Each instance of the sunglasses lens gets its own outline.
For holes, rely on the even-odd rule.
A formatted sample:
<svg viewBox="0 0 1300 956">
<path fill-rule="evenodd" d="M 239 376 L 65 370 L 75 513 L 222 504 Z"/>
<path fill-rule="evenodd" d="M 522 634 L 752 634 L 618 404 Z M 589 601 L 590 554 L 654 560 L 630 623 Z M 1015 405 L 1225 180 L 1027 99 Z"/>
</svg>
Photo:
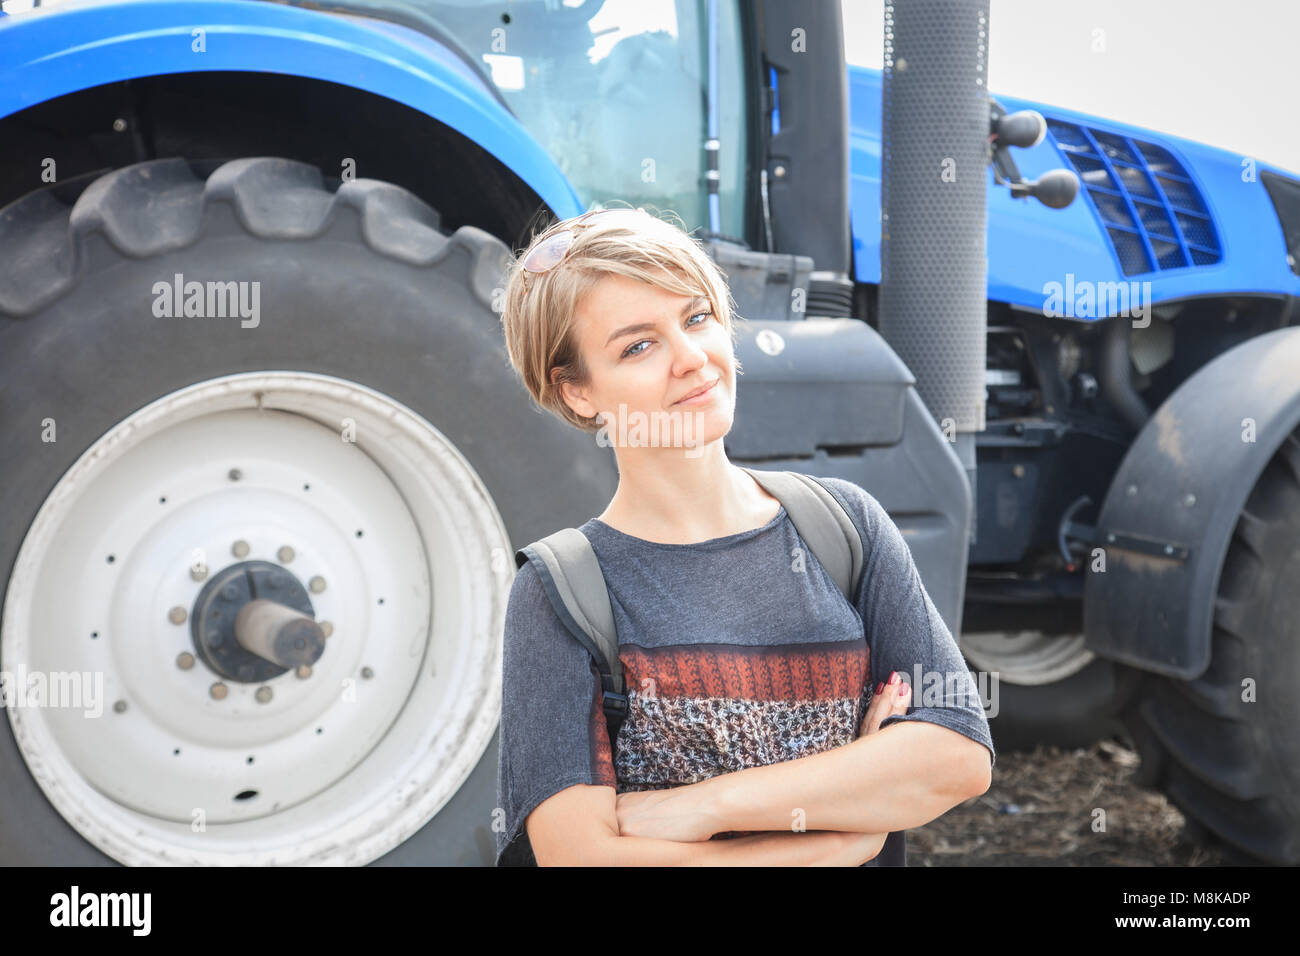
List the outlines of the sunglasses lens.
<svg viewBox="0 0 1300 956">
<path fill-rule="evenodd" d="M 572 242 L 574 237 L 571 231 L 566 230 L 551 237 L 536 247 L 525 259 L 521 265 L 524 270 L 535 273 L 544 272 L 556 265 L 565 254 Z"/>
</svg>

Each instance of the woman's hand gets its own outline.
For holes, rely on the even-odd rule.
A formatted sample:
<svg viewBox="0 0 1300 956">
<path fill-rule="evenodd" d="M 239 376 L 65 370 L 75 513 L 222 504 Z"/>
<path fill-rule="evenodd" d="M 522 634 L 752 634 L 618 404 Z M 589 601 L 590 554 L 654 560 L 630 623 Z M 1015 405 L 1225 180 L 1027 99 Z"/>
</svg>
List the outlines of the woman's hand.
<svg viewBox="0 0 1300 956">
<path fill-rule="evenodd" d="M 896 674 L 891 674 L 891 678 L 897 677 L 896 683 L 885 682 L 873 696 L 860 725 L 859 736 L 865 736 L 878 731 L 883 720 L 891 716 L 905 714 L 911 701 L 909 684 Z M 849 861 L 847 865 L 858 866 L 876 857 L 881 851 L 888 835 L 887 833 L 845 833 L 848 840 L 846 851 Z"/>
<path fill-rule="evenodd" d="M 849 848 L 850 860 L 849 865 L 858 866 L 876 857 L 881 851 L 888 835 L 887 833 L 852 833 L 853 840 Z"/>
<path fill-rule="evenodd" d="M 859 737 L 866 736 L 879 730 L 882 722 L 890 716 L 906 714 L 911 701 L 910 686 L 895 672 L 890 676 L 897 681 L 891 684 L 887 682 L 873 695 L 859 728 Z"/>
</svg>

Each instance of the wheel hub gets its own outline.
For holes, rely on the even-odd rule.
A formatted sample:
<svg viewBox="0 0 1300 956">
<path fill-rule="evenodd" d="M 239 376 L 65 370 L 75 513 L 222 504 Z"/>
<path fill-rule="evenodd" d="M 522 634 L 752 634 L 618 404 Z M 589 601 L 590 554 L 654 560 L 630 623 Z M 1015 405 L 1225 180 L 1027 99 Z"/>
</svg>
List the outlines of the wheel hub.
<svg viewBox="0 0 1300 956">
<path fill-rule="evenodd" d="M 232 564 L 210 578 L 196 598 L 191 615 L 191 636 L 197 657 L 221 677 L 244 683 L 260 683 L 303 665 L 313 665 L 325 651 L 325 634 L 314 618 L 315 614 L 307 589 L 294 574 L 273 562 L 254 560 Z"/>
</svg>

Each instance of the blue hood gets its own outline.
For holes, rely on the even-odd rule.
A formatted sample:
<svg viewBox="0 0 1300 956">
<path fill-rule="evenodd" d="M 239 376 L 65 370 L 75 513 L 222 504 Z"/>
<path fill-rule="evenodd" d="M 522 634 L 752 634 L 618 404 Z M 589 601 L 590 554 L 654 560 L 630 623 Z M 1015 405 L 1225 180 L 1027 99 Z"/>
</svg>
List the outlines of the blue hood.
<svg viewBox="0 0 1300 956">
<path fill-rule="evenodd" d="M 1239 293 L 1300 295 L 1300 279 L 1289 266 L 1283 230 L 1259 175 L 1266 170 L 1297 179 L 1293 173 L 1221 149 L 1063 109 L 994 94 L 1006 110 L 1035 109 L 1048 119 L 1050 133 L 1035 147 L 1012 150 L 1017 166 L 1027 180 L 1061 166 L 1078 172 L 1084 187 L 1069 208 L 1055 211 L 1032 199 L 1013 199 L 1006 187 L 996 186 L 988 169 L 988 299 L 1037 309 L 1043 309 L 1049 284 L 1150 282 L 1148 304 L 1193 296 Z M 880 281 L 881 71 L 850 66 L 850 203 L 855 279 L 872 284 Z"/>
</svg>

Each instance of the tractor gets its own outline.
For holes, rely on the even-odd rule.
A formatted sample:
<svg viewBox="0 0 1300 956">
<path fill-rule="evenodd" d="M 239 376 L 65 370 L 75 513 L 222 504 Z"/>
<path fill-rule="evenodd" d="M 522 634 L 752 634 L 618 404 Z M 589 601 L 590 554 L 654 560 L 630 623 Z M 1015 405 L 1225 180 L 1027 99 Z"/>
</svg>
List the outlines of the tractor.
<svg viewBox="0 0 1300 956">
<path fill-rule="evenodd" d="M 727 275 L 740 317 L 737 419 L 724 444 L 734 463 L 850 479 L 877 497 L 905 536 L 927 591 L 975 672 L 995 678 L 989 716 L 998 747 L 1079 746 L 1119 733 L 1141 752 L 1141 780 L 1167 794 L 1204 836 L 1274 865 L 1300 861 L 1300 707 L 1287 689 L 1300 664 L 1300 177 L 1255 158 L 986 90 L 988 0 L 886 2 L 884 70 L 847 66 L 839 0 L 99 0 L 0 14 L 0 664 L 7 719 L 0 722 L 0 863 L 82 865 L 491 864 L 494 840 L 502 629 L 517 547 L 598 514 L 618 484 L 613 451 L 533 406 L 506 359 L 500 320 L 503 269 L 543 224 L 617 201 L 678 215 Z"/>
</svg>

